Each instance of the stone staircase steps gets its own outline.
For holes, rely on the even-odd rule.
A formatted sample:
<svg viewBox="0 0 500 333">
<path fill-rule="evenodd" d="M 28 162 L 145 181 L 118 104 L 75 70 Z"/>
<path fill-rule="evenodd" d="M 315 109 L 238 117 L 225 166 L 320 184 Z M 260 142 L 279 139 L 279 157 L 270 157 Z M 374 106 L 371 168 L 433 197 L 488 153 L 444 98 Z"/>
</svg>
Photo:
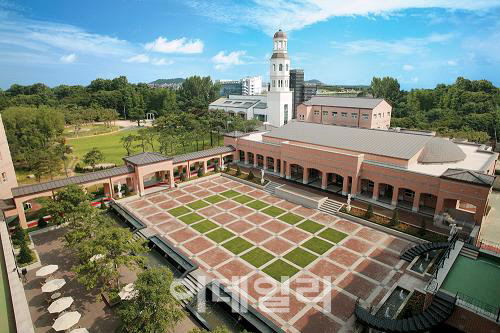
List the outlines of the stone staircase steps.
<svg viewBox="0 0 500 333">
<path fill-rule="evenodd" d="M 330 214 L 336 214 L 344 204 L 340 202 L 330 199 L 326 199 L 324 203 L 319 207 L 319 210 L 325 213 Z"/>
<path fill-rule="evenodd" d="M 281 184 L 274 182 L 270 181 L 265 185 L 263 190 L 268 193 L 272 195 L 275 193 L 276 186 L 277 187 L 281 185 Z"/>
<path fill-rule="evenodd" d="M 460 255 L 462 255 L 471 259 L 476 260 L 478 256 L 479 252 L 478 249 L 474 248 L 464 245 L 461 250 L 460 253 Z"/>
</svg>

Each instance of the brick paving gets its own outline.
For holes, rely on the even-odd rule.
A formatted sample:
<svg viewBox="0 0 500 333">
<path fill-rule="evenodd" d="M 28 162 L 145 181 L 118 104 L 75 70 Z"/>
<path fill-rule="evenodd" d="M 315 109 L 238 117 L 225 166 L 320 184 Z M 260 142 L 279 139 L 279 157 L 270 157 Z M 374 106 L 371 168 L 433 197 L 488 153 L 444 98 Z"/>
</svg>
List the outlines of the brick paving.
<svg viewBox="0 0 500 333">
<path fill-rule="evenodd" d="M 354 304 L 358 296 L 374 306 L 402 275 L 404 264 L 399 258 L 399 253 L 409 242 L 365 226 L 289 202 L 247 185 L 220 176 L 190 186 L 168 190 L 126 203 L 126 207 L 143 219 L 144 223 L 167 239 L 193 260 L 197 261 L 210 278 L 227 279 L 225 284 L 246 299 L 257 309 L 287 332 L 346 332 L 355 331 L 353 314 Z M 206 199 L 216 194 L 222 195 L 229 190 L 237 191 L 239 195 L 212 204 L 208 201 L 206 206 L 198 209 L 189 208 L 189 214 L 195 212 L 216 225 L 214 230 L 200 232 L 195 229 L 196 223 L 188 225 L 182 222 L 181 216 L 172 216 L 167 210 L 195 201 Z M 283 215 L 292 213 L 304 219 L 292 225 L 279 220 L 282 215 L 272 216 L 265 213 L 266 209 L 253 209 L 250 201 L 242 204 L 234 199 L 243 194 L 268 205 L 278 207 L 284 211 Z M 266 268 L 279 260 L 290 267 L 294 273 L 285 284 L 265 273 Z M 345 238 L 335 243 L 321 237 L 321 231 L 332 229 L 346 234 Z M 328 250 L 315 252 L 303 244 L 315 236 L 328 246 Z M 223 247 L 235 237 L 239 237 L 250 244 L 242 251 Z M 217 243 L 205 235 L 218 230 L 228 230 L 233 236 Z M 271 255 L 266 259 L 256 256 L 263 262 L 253 263 L 244 255 L 258 248 Z M 320 223 L 321 229 L 310 232 L 296 227 L 307 219 Z M 286 297 L 288 304 L 285 310 L 277 308 L 268 313 L 264 311 L 279 297 Z M 304 256 L 300 255 L 295 259 L 286 255 L 298 247 L 310 260 L 303 262 Z M 239 279 L 231 281 L 235 276 Z"/>
</svg>

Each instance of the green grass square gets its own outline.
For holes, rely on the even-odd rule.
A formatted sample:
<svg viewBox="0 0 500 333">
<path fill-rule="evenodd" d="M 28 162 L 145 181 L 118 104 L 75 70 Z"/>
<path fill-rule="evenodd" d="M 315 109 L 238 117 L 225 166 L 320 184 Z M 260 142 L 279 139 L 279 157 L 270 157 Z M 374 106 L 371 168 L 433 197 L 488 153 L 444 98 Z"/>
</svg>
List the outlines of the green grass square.
<svg viewBox="0 0 500 333">
<path fill-rule="evenodd" d="M 212 204 L 215 204 L 224 200 L 225 200 L 225 198 L 219 195 L 213 195 L 203 199 L 206 201 Z"/>
<path fill-rule="evenodd" d="M 192 213 L 190 214 L 184 215 L 178 218 L 182 221 L 187 224 L 190 224 L 203 220 L 204 218 L 196 213 Z"/>
<path fill-rule="evenodd" d="M 186 205 L 195 210 L 203 208 L 209 205 L 208 203 L 202 200 L 198 200 L 198 201 L 193 202 Z"/>
<path fill-rule="evenodd" d="M 274 256 L 260 248 L 254 248 L 254 249 L 248 252 L 241 256 L 242 259 L 248 262 L 252 265 L 258 268 L 260 267 L 274 258 Z"/>
<path fill-rule="evenodd" d="M 217 243 L 220 243 L 234 236 L 234 234 L 226 229 L 220 228 L 206 234 L 207 237 L 211 239 Z"/>
<path fill-rule="evenodd" d="M 227 190 L 229 191 L 226 191 L 219 194 L 227 198 L 232 198 L 236 196 L 240 195 L 240 193 L 236 191 L 232 190 Z"/>
<path fill-rule="evenodd" d="M 241 204 L 245 204 L 253 200 L 253 198 L 249 196 L 245 195 L 241 195 L 233 198 L 231 199 Z"/>
<path fill-rule="evenodd" d="M 263 210 L 262 211 L 262 212 L 273 217 L 275 217 L 284 213 L 285 213 L 285 210 L 282 209 L 274 206 L 272 206 L 267 208 Z"/>
<path fill-rule="evenodd" d="M 329 242 L 328 242 L 316 237 L 315 237 L 300 245 L 314 252 L 319 254 L 323 254 L 327 251 L 332 247 L 335 246 Z"/>
<path fill-rule="evenodd" d="M 174 216 L 177 217 L 188 213 L 192 211 L 188 208 L 184 206 L 181 206 L 168 210 L 168 214 L 169 213 Z"/>
<path fill-rule="evenodd" d="M 263 273 L 264 272 L 273 278 L 278 281 L 281 281 L 282 276 L 283 277 L 291 277 L 296 274 L 299 270 L 291 265 L 287 263 L 282 260 L 277 260 L 268 266 L 263 269 Z"/>
<path fill-rule="evenodd" d="M 341 241 L 346 237 L 347 237 L 347 234 L 344 233 L 331 228 L 328 228 L 317 235 L 319 236 L 334 243 L 337 243 Z"/>
<path fill-rule="evenodd" d="M 246 204 L 247 206 L 256 210 L 260 210 L 270 205 L 266 203 L 259 200 L 256 200 Z"/>
<path fill-rule="evenodd" d="M 318 223 L 311 220 L 307 220 L 297 226 L 299 228 L 306 231 L 311 233 L 315 233 L 323 228 L 324 226 Z"/>
<path fill-rule="evenodd" d="M 238 254 L 252 247 L 253 245 L 249 242 L 240 237 L 237 237 L 233 239 L 228 241 L 221 245 L 224 247 L 235 254 Z"/>
<path fill-rule="evenodd" d="M 278 219 L 287 223 L 293 225 L 303 220 L 304 218 L 300 216 L 289 212 L 279 217 Z"/>
<path fill-rule="evenodd" d="M 317 256 L 313 254 L 300 248 L 296 248 L 284 256 L 284 258 L 293 263 L 299 266 L 304 268 L 305 267 L 312 262 L 317 258 Z"/>
<path fill-rule="evenodd" d="M 214 223 L 208 220 L 205 220 L 190 226 L 194 229 L 201 233 L 204 233 L 216 228 L 217 228 L 217 224 Z"/>
</svg>

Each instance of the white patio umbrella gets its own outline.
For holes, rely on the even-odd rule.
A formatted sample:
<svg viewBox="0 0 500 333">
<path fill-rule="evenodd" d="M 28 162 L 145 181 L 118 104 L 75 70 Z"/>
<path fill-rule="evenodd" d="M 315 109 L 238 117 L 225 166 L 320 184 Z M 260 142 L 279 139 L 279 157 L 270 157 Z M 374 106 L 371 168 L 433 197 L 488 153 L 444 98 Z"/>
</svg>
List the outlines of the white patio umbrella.
<svg viewBox="0 0 500 333">
<path fill-rule="evenodd" d="M 58 270 L 58 265 L 48 265 L 41 268 L 36 272 L 36 276 L 39 277 L 43 277 L 52 274 L 56 271 Z"/>
<path fill-rule="evenodd" d="M 70 307 L 74 300 L 72 297 L 62 297 L 64 298 L 60 298 L 49 305 L 48 309 L 49 313 L 58 313 L 63 311 Z"/>
<path fill-rule="evenodd" d="M 55 279 L 49 281 L 42 286 L 42 292 L 46 293 L 50 293 L 55 291 L 59 289 L 66 284 L 66 281 L 63 279 Z"/>
<path fill-rule="evenodd" d="M 89 333 L 89 331 L 85 328 L 77 328 L 79 329 L 75 329 L 71 331 L 69 332 L 71 333 Z"/>
<path fill-rule="evenodd" d="M 119 295 L 120 299 L 124 300 L 128 300 L 134 297 L 135 297 L 137 291 L 134 290 L 134 285 L 133 283 L 129 283 L 120 291 L 118 295 Z"/>
<path fill-rule="evenodd" d="M 80 313 L 76 311 L 72 311 L 74 312 L 69 312 L 62 315 L 58 317 L 52 326 L 52 328 L 56 331 L 62 331 L 70 329 L 70 328 L 76 324 L 77 324 L 81 317 Z"/>
</svg>

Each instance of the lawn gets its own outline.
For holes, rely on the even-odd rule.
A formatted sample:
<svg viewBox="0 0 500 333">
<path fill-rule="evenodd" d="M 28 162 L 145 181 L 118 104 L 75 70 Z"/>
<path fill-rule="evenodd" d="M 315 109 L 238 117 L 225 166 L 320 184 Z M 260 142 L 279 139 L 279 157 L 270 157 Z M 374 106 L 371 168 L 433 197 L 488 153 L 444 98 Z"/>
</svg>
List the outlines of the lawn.
<svg viewBox="0 0 500 333">
<path fill-rule="evenodd" d="M 214 223 L 208 220 L 204 220 L 193 225 L 191 227 L 201 233 L 204 233 L 214 229 L 217 228 L 217 224 Z"/>
<path fill-rule="evenodd" d="M 192 213 L 190 214 L 184 215 L 179 218 L 182 221 L 187 224 L 190 224 L 203 220 L 204 218 L 196 213 Z"/>
<path fill-rule="evenodd" d="M 217 243 L 220 243 L 227 239 L 231 238 L 231 237 L 235 236 L 233 233 L 225 229 L 221 228 L 215 230 L 210 232 L 211 233 L 206 234 L 207 237 L 211 239 Z"/>
<path fill-rule="evenodd" d="M 291 277 L 296 274 L 299 270 L 296 268 L 287 263 L 282 260 L 277 260 L 268 266 L 263 269 L 263 273 L 264 272 L 278 281 L 281 281 L 282 277 L 286 277 L 287 278 L 282 280 L 286 281 L 289 277 Z"/>
<path fill-rule="evenodd" d="M 235 254 L 238 254 L 252 247 L 253 245 L 240 237 L 237 237 L 221 245 L 224 247 Z"/>
<path fill-rule="evenodd" d="M 284 258 L 297 265 L 303 268 L 305 267 L 312 262 L 318 257 L 300 248 L 296 248 L 284 256 Z"/>
<path fill-rule="evenodd" d="M 319 236 L 334 243 L 337 243 L 344 239 L 346 236 L 347 238 L 347 234 L 344 233 L 336 230 L 334 229 L 328 228 L 317 235 Z"/>
<path fill-rule="evenodd" d="M 245 204 L 253 200 L 253 198 L 249 196 L 245 195 L 241 195 L 241 196 L 236 197 L 231 200 L 233 200 L 241 204 Z"/>
<path fill-rule="evenodd" d="M 297 227 L 301 229 L 314 234 L 315 233 L 323 228 L 324 226 L 318 223 L 311 220 L 306 220 L 306 221 L 298 225 Z"/>
<path fill-rule="evenodd" d="M 275 257 L 271 254 L 265 251 L 260 248 L 254 248 L 254 249 L 248 252 L 241 256 L 242 259 L 248 262 L 252 265 L 258 268 L 260 267 L 274 258 Z"/>
<path fill-rule="evenodd" d="M 330 248 L 334 246 L 334 245 L 328 242 L 316 237 L 315 237 L 311 239 L 302 244 L 302 246 L 314 252 L 319 254 L 323 254 L 329 250 Z"/>
<path fill-rule="evenodd" d="M 202 200 L 199 200 L 188 204 L 187 205 L 194 210 L 200 209 L 205 207 L 209 205 L 208 203 Z"/>
<path fill-rule="evenodd" d="M 293 225 L 303 220 L 304 218 L 298 215 L 292 213 L 288 213 L 279 217 L 278 219 L 289 224 Z"/>
<path fill-rule="evenodd" d="M 262 211 L 262 212 L 273 217 L 279 216 L 285 212 L 283 209 L 273 206 L 267 208 L 263 210 Z"/>
<path fill-rule="evenodd" d="M 226 191 L 221 193 L 219 193 L 223 196 L 227 198 L 230 198 L 240 195 L 240 193 L 236 191 L 233 190 L 230 190 Z"/>
<path fill-rule="evenodd" d="M 221 196 L 216 194 L 206 198 L 204 200 L 212 204 L 215 204 L 224 200 L 225 200 L 225 198 Z"/>
<path fill-rule="evenodd" d="M 259 200 L 256 200 L 246 204 L 247 206 L 256 210 L 260 210 L 270 205 Z"/>
<path fill-rule="evenodd" d="M 180 206 L 169 210 L 168 209 L 168 213 L 169 213 L 175 217 L 177 217 L 188 213 L 192 211 L 184 206 Z"/>
</svg>

